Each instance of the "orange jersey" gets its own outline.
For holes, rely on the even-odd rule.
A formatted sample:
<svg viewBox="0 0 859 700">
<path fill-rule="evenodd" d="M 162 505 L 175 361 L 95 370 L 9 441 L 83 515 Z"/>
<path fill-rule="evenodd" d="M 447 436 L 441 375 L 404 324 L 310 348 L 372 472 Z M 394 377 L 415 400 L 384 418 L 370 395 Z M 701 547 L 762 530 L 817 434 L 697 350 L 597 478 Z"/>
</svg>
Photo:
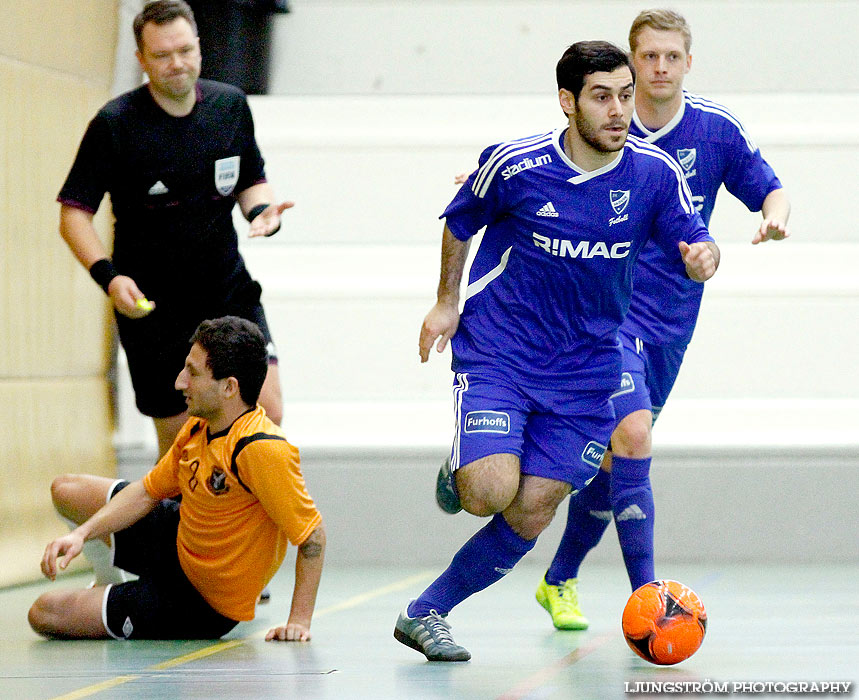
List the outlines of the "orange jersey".
<svg viewBox="0 0 859 700">
<path fill-rule="evenodd" d="M 295 545 L 301 545 L 323 520 L 307 492 L 300 466 L 298 449 L 287 442 L 281 431 L 258 406 L 237 419 L 227 431 L 209 435 L 206 421 L 195 417 L 185 423 L 169 451 L 143 479 L 144 487 L 151 497 L 158 499 L 182 495 L 177 540 L 179 561 L 187 577 L 212 607 L 221 614 L 238 621 L 253 619 L 257 597 L 281 565 L 285 555 L 288 541 Z"/>
</svg>

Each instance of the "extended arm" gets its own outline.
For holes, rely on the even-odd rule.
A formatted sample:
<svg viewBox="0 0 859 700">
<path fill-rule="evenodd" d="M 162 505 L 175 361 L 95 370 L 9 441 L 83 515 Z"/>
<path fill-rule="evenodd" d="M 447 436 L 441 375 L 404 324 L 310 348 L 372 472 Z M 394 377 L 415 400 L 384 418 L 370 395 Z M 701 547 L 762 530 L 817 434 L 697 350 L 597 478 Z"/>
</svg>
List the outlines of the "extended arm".
<svg viewBox="0 0 859 700">
<path fill-rule="evenodd" d="M 266 641 L 311 641 L 310 627 L 323 566 L 326 538 L 324 526 L 320 524 L 298 548 L 295 567 L 295 581 L 290 613 L 286 624 L 270 629 L 266 636 Z"/>
<path fill-rule="evenodd" d="M 243 215 L 250 220 L 249 237 L 268 236 L 272 235 L 278 231 L 281 223 L 280 218 L 283 211 L 294 206 L 294 202 L 286 201 L 274 205 L 275 197 L 273 189 L 269 183 L 261 182 L 244 190 L 236 196 Z M 268 205 L 263 209 L 259 209 L 263 205 Z"/>
<path fill-rule="evenodd" d="M 763 220 L 752 241 L 753 245 L 769 240 L 782 240 L 790 236 L 787 228 L 787 224 L 790 213 L 790 204 L 783 187 L 770 192 L 765 199 L 761 209 Z"/>
<path fill-rule="evenodd" d="M 89 271 L 97 261 L 108 260 L 108 255 L 98 236 L 93 224 L 93 214 L 82 209 L 62 204 L 60 216 L 60 234 L 80 263 Z M 116 309 L 122 314 L 131 318 L 140 318 L 147 315 L 154 307 L 146 309 L 137 305 L 137 301 L 146 298 L 132 278 L 124 275 L 117 275 L 111 280 L 106 291 Z"/>
<path fill-rule="evenodd" d="M 59 569 L 63 571 L 80 552 L 85 542 L 105 536 L 128 527 L 147 515 L 157 504 L 159 500 L 151 498 L 144 487 L 141 479 L 130 484 L 119 492 L 90 518 L 68 534 L 53 541 L 46 548 L 41 564 L 42 573 L 51 580 L 55 579 Z"/>
<path fill-rule="evenodd" d="M 447 226 L 445 226 L 443 236 L 440 279 L 437 294 L 437 302 L 424 319 L 420 334 L 419 347 L 421 362 L 427 362 L 431 348 L 436 339 L 441 336 L 437 346 L 437 352 L 442 352 L 457 330 L 459 319 L 459 300 L 460 286 L 471 239 L 462 242 L 452 234 Z"/>
</svg>

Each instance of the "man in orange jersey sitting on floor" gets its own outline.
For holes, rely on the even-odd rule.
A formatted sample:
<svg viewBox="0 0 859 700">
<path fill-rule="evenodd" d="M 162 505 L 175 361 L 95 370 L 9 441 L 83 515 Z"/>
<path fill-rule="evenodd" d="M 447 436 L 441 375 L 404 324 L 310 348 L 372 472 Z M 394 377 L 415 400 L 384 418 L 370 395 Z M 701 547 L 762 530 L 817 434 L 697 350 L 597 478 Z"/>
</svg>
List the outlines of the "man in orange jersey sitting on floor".
<svg viewBox="0 0 859 700">
<path fill-rule="evenodd" d="M 324 559 L 325 533 L 322 518 L 306 490 L 297 451 L 256 402 L 268 368 L 266 343 L 258 327 L 250 321 L 231 316 L 202 322 L 191 339 L 192 346 L 175 384 L 184 394 L 190 416 L 167 453 L 143 479 L 131 483 L 87 475 L 65 475 L 53 480 L 52 495 L 58 512 L 80 526 L 47 546 L 40 568 L 51 581 L 80 552 L 85 542 L 99 537 L 110 545 L 114 565 L 139 576 L 139 580 L 81 590 L 49 592 L 38 597 L 27 616 L 33 629 L 44 636 L 66 638 L 175 639 L 222 637 L 241 621 L 253 619 L 257 597 L 282 563 L 288 541 L 298 546 L 293 597 L 288 622 L 269 631 L 266 640 L 307 641 Z M 167 499 L 182 494 L 181 504 Z"/>
</svg>

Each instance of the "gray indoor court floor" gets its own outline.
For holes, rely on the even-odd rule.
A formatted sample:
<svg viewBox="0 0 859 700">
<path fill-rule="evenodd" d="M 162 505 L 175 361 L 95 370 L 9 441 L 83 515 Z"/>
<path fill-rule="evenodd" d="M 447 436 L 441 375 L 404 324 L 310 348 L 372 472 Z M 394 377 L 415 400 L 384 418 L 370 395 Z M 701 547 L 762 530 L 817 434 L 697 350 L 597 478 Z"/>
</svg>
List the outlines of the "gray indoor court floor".
<svg viewBox="0 0 859 700">
<path fill-rule="evenodd" d="M 461 604 L 451 616 L 455 639 L 472 651 L 472 662 L 461 664 L 427 663 L 423 656 L 393 640 L 392 628 L 399 609 L 439 572 L 403 566 L 396 568 L 327 567 L 320 591 L 311 644 L 265 643 L 261 635 L 286 616 L 292 588 L 292 561 L 286 563 L 272 583 L 272 601 L 258 608 L 257 620 L 241 624 L 220 642 L 43 641 L 26 624 L 26 609 L 48 583 L 0 590 L 0 697 L 21 700 L 92 698 L 285 698 L 332 699 L 350 698 L 586 699 L 654 697 L 633 691 L 655 687 L 640 682 L 715 681 L 733 690 L 738 682 L 776 683 L 794 681 L 852 681 L 852 695 L 859 675 L 859 566 L 765 566 L 735 565 L 672 567 L 671 576 L 693 587 L 704 600 L 710 619 L 706 640 L 696 655 L 675 667 L 655 667 L 635 657 L 620 636 L 619 617 L 629 592 L 622 567 L 590 565 L 580 589 L 592 626 L 586 632 L 556 632 L 532 595 L 543 570 L 527 560 L 502 581 Z M 747 692 L 744 696 L 785 697 L 784 686 L 771 686 L 773 693 Z M 75 573 L 63 583 L 85 585 L 89 576 Z"/>
</svg>

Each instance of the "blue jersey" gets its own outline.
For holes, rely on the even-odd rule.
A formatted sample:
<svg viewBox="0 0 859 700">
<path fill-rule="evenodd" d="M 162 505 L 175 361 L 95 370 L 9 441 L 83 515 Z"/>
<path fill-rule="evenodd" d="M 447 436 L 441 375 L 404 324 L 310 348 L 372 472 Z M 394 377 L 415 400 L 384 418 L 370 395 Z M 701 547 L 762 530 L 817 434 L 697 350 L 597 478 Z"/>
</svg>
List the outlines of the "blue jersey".
<svg viewBox="0 0 859 700">
<path fill-rule="evenodd" d="M 724 107 L 707 99 L 685 92 L 680 110 L 670 122 L 656 132 L 649 131 L 634 114 L 630 133 L 659 146 L 675 159 L 681 166 L 697 207 L 705 224 L 709 225 L 717 193 L 722 184 L 752 211 L 760 211 L 764 200 L 770 192 L 781 187 L 780 182 L 736 117 Z M 648 244 L 640 255 L 634 279 L 634 291 L 628 316 L 623 325 L 624 330 L 651 343 L 661 345 L 686 345 L 693 335 L 704 287 L 682 276 L 683 263 L 656 245 Z"/>
<path fill-rule="evenodd" d="M 630 302 L 634 264 L 643 246 L 650 240 L 681 261 L 678 243 L 712 240 L 697 212 L 679 166 L 660 149 L 631 136 L 612 163 L 592 172 L 583 171 L 566 156 L 563 148 L 565 129 L 489 147 L 480 156 L 479 164 L 442 215 L 454 236 L 465 241 L 485 226 L 486 231 L 472 265 L 460 325 L 452 341 L 454 372 L 502 373 L 531 388 L 573 386 L 582 390 L 615 390 L 620 374 L 620 357 L 616 334 Z"/>
</svg>

